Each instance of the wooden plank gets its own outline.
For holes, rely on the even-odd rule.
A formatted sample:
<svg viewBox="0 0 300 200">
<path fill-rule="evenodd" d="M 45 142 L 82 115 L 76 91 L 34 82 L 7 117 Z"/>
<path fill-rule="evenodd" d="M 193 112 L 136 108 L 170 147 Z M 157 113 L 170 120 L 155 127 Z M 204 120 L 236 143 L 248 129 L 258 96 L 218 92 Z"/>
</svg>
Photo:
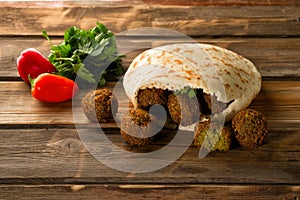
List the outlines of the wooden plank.
<svg viewBox="0 0 300 200">
<path fill-rule="evenodd" d="M 91 200 L 96 199 L 110 199 L 125 200 L 129 198 L 134 199 L 142 199 L 146 198 L 150 200 L 165 198 L 173 200 L 178 199 L 237 199 L 235 200 L 243 199 L 253 200 L 272 199 L 296 199 L 300 198 L 300 191 L 299 186 L 288 186 L 260 185 L 256 186 L 250 185 L 245 185 L 239 186 L 233 185 L 185 185 L 181 186 L 175 185 L 100 185 L 72 185 L 64 184 L 62 185 L 34 185 L 0 186 L 0 199 L 17 199 L 21 200 L 28 199 L 39 199 L 43 196 L 43 199 L 59 199 L 63 200 L 72 199 L 76 200 L 83 199 L 87 199 Z"/>
<path fill-rule="evenodd" d="M 0 154 L 1 158 L 0 169 L 0 184 L 55 184 L 64 183 L 95 184 L 99 183 L 106 184 L 122 184 L 126 183 L 137 184 L 218 184 L 226 183 L 231 184 L 284 184 L 295 185 L 300 184 L 300 140 L 299 142 L 300 127 L 288 130 L 282 123 L 282 127 L 274 128 L 267 138 L 263 146 L 255 150 L 248 150 L 237 147 L 226 153 L 218 152 L 213 152 L 204 158 L 199 159 L 198 154 L 199 149 L 191 146 L 178 160 L 166 167 L 150 173 L 135 174 L 117 171 L 106 166 L 92 156 L 87 150 L 81 141 L 75 129 L 19 129 L 1 130 L 0 139 Z M 138 149 L 129 148 L 123 141 L 119 133 L 115 131 L 109 131 L 105 134 L 114 144 L 129 151 L 136 152 Z M 153 150 L 158 146 L 162 145 L 162 142 L 158 141 L 147 148 L 147 150 Z M 117 159 L 112 156 L 111 159 Z"/>
<path fill-rule="evenodd" d="M 47 29 L 51 35 L 62 35 L 63 31 L 72 25 L 76 25 L 84 29 L 89 28 L 95 25 L 96 21 L 100 21 L 106 25 L 109 29 L 116 33 L 136 28 L 147 27 L 161 27 L 179 31 L 187 35 L 200 36 L 220 36 L 224 35 L 247 36 L 299 36 L 300 29 L 299 22 L 299 6 L 217 6 L 213 7 L 207 6 L 183 6 L 147 4 L 143 3 L 133 4 L 128 1 L 123 2 L 125 3 L 105 4 L 101 2 L 85 7 L 61 4 L 53 4 L 48 6 L 36 4 L 34 7 L 23 6 L 17 7 L 8 3 L 0 6 L 0 35 L 40 35 L 41 29 Z"/>
<path fill-rule="evenodd" d="M 170 5 L 183 6 L 199 6 L 218 5 L 224 5 L 228 6 L 239 5 L 245 5 L 249 6 L 258 5 L 264 5 L 268 6 L 277 5 L 299 5 L 299 2 L 295 0 L 286 1 L 284 0 L 264 0 L 260 1 L 250 0 L 202 0 L 201 1 L 197 0 L 184 1 L 176 0 L 167 0 L 163 1 L 155 0 L 142 0 L 148 4 Z"/>
<path fill-rule="evenodd" d="M 2 114 L 1 121 L 2 124 L 9 124 L 14 122 L 9 120 L 9 115 L 12 114 L 12 118 L 14 118 L 15 122 L 23 124 L 30 124 L 34 121 L 42 123 L 46 121 L 50 124 L 63 123 L 68 123 L 72 122 L 71 102 L 67 102 L 59 104 L 44 103 L 36 100 L 31 96 L 30 86 L 24 82 L 0 82 L 1 88 L 1 107 L 2 109 L 1 116 Z"/>
<path fill-rule="evenodd" d="M 120 0 L 109 1 L 105 0 L 86 0 L 82 1 L 70 0 L 59 1 L 55 0 L 51 1 L 51 5 L 48 1 L 35 0 L 25 1 L 18 1 L 0 2 L 0 7 L 8 6 L 15 7 L 33 7 L 37 6 L 38 7 L 43 6 L 47 7 L 51 6 L 60 7 L 65 6 L 63 7 L 79 6 L 83 7 L 96 5 L 94 4 L 110 5 L 110 6 L 123 4 L 140 5 L 156 5 L 189 6 L 216 6 L 220 5 L 225 6 L 256 6 L 258 5 L 263 6 L 269 6 L 282 5 L 286 6 L 293 5 L 300 5 L 300 3 L 296 0 L 263 0 L 261 1 L 251 0 L 200 0 L 202 1 L 196 0 L 185 1 L 179 0 L 167 0 L 163 1 L 153 0 L 134 0 L 136 1 Z"/>
<path fill-rule="evenodd" d="M 72 110 L 72 101 L 57 104 L 40 102 L 31 96 L 29 85 L 23 82 L 4 82 L 0 82 L 0 107 L 2 108 L 0 112 L 0 126 L 8 125 L 12 126 L 28 124 L 44 124 L 70 125 L 74 124 Z M 262 89 L 258 96 L 250 106 L 264 113 L 271 124 L 280 120 L 287 123 L 295 123 L 300 122 L 300 105 L 298 100 L 300 99 L 300 81 L 263 81 Z M 127 107 L 128 100 L 122 88 L 118 88 L 116 92 L 121 93 L 119 101 L 120 105 L 120 110 Z M 77 105 L 74 104 L 74 108 L 76 108 L 73 112 L 81 112 L 80 96 L 77 96 L 78 100 L 74 101 Z M 83 116 L 79 123 L 88 123 L 88 120 Z M 106 87 L 113 88 L 113 83 L 112 83 Z M 114 124 L 108 124 L 104 127 L 114 126 Z M 80 95 L 85 95 L 84 91 L 82 91 Z"/>
<path fill-rule="evenodd" d="M 205 38 L 194 38 L 196 42 L 207 43 L 220 46 L 236 52 L 251 60 L 257 67 L 264 77 L 300 77 L 300 58 L 297 53 L 300 52 L 300 38 L 221 38 L 217 39 Z M 31 38 L 23 37 L 0 37 L 0 43 L 2 44 L 0 48 L 0 79 L 13 80 L 19 77 L 16 66 L 16 60 L 22 50 L 33 47 L 37 49 L 46 56 L 49 54 L 50 43 L 42 37 Z M 124 67 L 127 68 L 135 56 L 146 48 L 149 48 L 166 44 L 176 43 L 185 41 L 183 39 L 156 37 L 125 37 L 121 36 L 118 45 L 121 52 L 127 52 L 126 57 L 123 62 Z M 62 38 L 58 39 L 53 39 L 53 43 L 57 44 L 61 42 Z M 128 52 L 131 49 L 136 50 Z"/>
</svg>

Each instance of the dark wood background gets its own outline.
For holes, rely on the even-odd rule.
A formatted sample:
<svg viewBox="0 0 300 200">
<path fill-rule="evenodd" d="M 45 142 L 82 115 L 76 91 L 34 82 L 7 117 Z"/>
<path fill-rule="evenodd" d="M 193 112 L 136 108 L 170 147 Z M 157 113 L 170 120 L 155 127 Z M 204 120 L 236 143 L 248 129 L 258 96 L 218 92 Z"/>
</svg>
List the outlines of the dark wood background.
<svg viewBox="0 0 300 200">
<path fill-rule="evenodd" d="M 131 198 L 168 199 L 300 199 L 300 194 L 300 30 L 300 2 L 296 0 L 235 0 L 217 1 L 143 0 L 127 1 L 117 0 L 115 1 L 52 1 L 0 2 L 0 159 L 0 199 L 127 199 Z M 84 29 L 92 28 L 98 20 L 116 34 L 136 28 L 157 27 L 175 30 L 187 35 L 199 42 L 214 44 L 234 51 L 250 59 L 257 67 L 263 76 L 262 90 L 250 106 L 265 114 L 270 124 L 270 133 L 263 146 L 255 150 L 248 150 L 238 147 L 226 153 L 213 152 L 203 159 L 198 158 L 198 149 L 191 146 L 182 157 L 167 167 L 151 173 L 137 174 L 119 172 L 103 165 L 90 154 L 79 139 L 72 116 L 72 102 L 56 104 L 41 103 L 31 97 L 29 87 L 19 77 L 16 66 L 16 60 L 22 50 L 31 47 L 38 49 L 46 56 L 49 52 L 49 42 L 42 37 L 41 30 L 46 29 L 54 42 L 60 43 L 65 29 L 75 25 Z M 176 42 L 176 38 L 169 39 L 144 35 L 130 36 L 137 46 L 147 44 L 151 47 L 161 44 Z M 111 139 L 120 145 L 126 147 L 120 137 L 118 127 L 113 123 L 103 125 Z M 129 53 L 124 61 L 125 68 L 141 50 Z"/>
</svg>

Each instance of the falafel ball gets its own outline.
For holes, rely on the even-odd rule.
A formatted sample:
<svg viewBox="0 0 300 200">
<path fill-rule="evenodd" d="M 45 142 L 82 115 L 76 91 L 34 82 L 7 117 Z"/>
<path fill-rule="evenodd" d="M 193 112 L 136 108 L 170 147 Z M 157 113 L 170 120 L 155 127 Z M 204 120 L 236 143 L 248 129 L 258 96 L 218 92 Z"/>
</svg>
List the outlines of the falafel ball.
<svg viewBox="0 0 300 200">
<path fill-rule="evenodd" d="M 147 88 L 145 89 L 141 89 L 138 91 L 138 95 L 137 100 L 138 98 L 137 104 L 138 102 L 138 108 L 145 109 L 143 110 L 148 110 L 151 106 L 156 104 L 165 105 L 167 104 L 167 91 L 162 89 L 152 88 Z"/>
<path fill-rule="evenodd" d="M 131 109 L 127 114 L 126 112 L 122 118 L 120 130 L 121 135 L 126 142 L 131 146 L 133 146 L 142 147 L 147 145 L 153 140 L 154 136 L 154 134 L 158 132 L 159 124 L 158 120 L 152 115 L 148 113 L 150 112 L 140 109 Z"/>
<path fill-rule="evenodd" d="M 186 94 L 176 94 L 172 93 L 168 96 L 168 100 L 167 104 L 169 112 L 171 118 L 175 123 L 180 124 L 184 126 L 190 125 L 198 121 L 201 114 L 201 106 L 200 106 L 196 96 L 190 97 Z"/>
<path fill-rule="evenodd" d="M 206 149 L 210 149 L 213 151 L 221 151 L 225 152 L 230 150 L 231 142 L 231 131 L 230 126 L 227 125 L 227 124 L 222 127 L 222 132 L 219 127 L 217 130 L 212 130 L 214 131 L 209 130 L 210 124 L 210 120 L 206 120 L 208 121 L 199 122 L 196 128 L 195 127 L 194 138 L 194 144 L 198 147 L 204 146 Z"/>
<path fill-rule="evenodd" d="M 113 121 L 114 117 L 113 117 L 116 112 L 117 112 L 118 108 L 118 104 L 117 100 L 113 95 L 111 90 L 106 88 L 102 88 L 102 89 L 93 90 L 87 93 L 82 99 L 82 104 L 83 110 L 88 119 L 92 121 L 101 123 L 106 122 Z"/>
<path fill-rule="evenodd" d="M 232 120 L 232 128 L 235 136 L 239 144 L 244 147 L 252 149 L 257 147 L 263 144 L 263 140 L 264 140 L 268 133 L 268 124 L 266 119 L 263 114 L 253 109 L 248 109 L 243 110 L 237 113 Z"/>
<path fill-rule="evenodd" d="M 210 111 L 213 112 L 212 114 L 220 113 L 221 112 L 225 109 L 226 109 L 226 103 L 222 102 L 217 100 L 217 96 L 204 93 L 204 98 Z"/>
</svg>

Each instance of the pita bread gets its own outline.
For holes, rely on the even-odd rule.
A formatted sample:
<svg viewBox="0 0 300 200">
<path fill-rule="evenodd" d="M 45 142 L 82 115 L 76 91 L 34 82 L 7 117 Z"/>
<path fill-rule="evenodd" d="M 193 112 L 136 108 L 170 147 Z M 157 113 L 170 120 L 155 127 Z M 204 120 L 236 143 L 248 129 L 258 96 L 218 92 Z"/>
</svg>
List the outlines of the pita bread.
<svg viewBox="0 0 300 200">
<path fill-rule="evenodd" d="M 159 88 L 167 90 L 177 91 L 187 87 L 195 89 L 201 89 L 208 94 L 217 96 L 217 100 L 226 103 L 231 102 L 227 108 L 221 113 L 226 116 L 226 121 L 230 121 L 237 112 L 244 109 L 249 105 L 259 92 L 261 88 L 261 83 L 262 79 L 260 74 L 252 62 L 238 54 L 220 47 L 207 44 L 193 43 L 184 43 L 182 44 L 173 44 L 154 48 L 145 51 L 136 57 L 130 65 L 124 76 L 123 83 L 125 91 L 135 107 L 137 107 L 137 96 L 139 89 L 152 88 Z"/>
</svg>

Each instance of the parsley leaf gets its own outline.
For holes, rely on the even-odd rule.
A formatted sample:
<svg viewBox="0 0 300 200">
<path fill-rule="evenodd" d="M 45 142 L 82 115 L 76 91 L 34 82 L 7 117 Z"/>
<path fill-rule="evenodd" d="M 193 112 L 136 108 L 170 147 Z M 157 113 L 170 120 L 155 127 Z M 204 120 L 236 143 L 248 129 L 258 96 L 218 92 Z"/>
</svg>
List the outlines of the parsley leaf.
<svg viewBox="0 0 300 200">
<path fill-rule="evenodd" d="M 193 98 L 197 96 L 197 90 L 187 87 L 183 88 L 185 89 L 179 90 L 174 92 L 175 95 L 184 94 L 188 96 L 189 98 Z"/>
</svg>

